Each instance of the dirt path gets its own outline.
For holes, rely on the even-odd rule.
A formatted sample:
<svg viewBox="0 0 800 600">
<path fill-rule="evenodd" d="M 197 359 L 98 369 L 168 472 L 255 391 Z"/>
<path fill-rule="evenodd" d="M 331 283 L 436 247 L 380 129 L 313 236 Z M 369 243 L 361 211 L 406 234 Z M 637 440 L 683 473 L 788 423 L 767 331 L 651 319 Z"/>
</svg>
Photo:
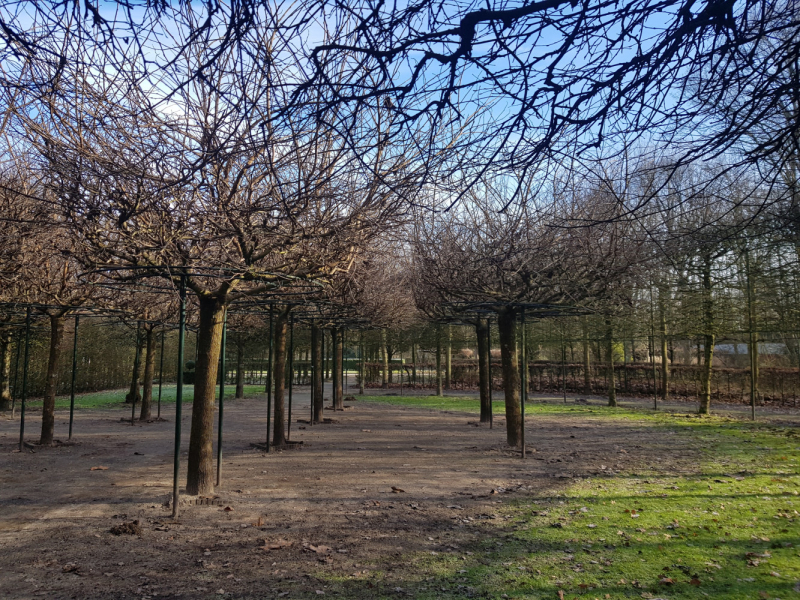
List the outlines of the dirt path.
<svg viewBox="0 0 800 600">
<path fill-rule="evenodd" d="M 339 423 L 310 427 L 292 423 L 292 439 L 304 441 L 304 449 L 266 454 L 249 445 L 262 440 L 267 425 L 264 399 L 227 402 L 222 485 L 212 505 L 183 504 L 179 522 L 172 522 L 166 503 L 171 491 L 173 421 L 132 426 L 120 422 L 123 411 L 105 410 L 77 412 L 75 445 L 15 453 L 18 421 L 0 421 L 0 598 L 287 598 L 315 597 L 346 584 L 349 597 L 377 597 L 369 576 L 372 571 L 395 572 L 412 590 L 418 578 L 404 558 L 415 552 L 452 552 L 482 535 L 482 526 L 505 497 L 552 494 L 576 477 L 613 472 L 634 472 L 676 455 L 683 461 L 669 467 L 690 472 L 692 455 L 679 437 L 629 422 L 604 420 L 584 413 L 566 417 L 539 417 L 528 422 L 528 438 L 534 453 L 524 462 L 504 445 L 504 421 L 497 419 L 493 430 L 473 424 L 477 416 L 355 402 L 351 411 L 325 414 Z M 297 390 L 294 418 L 308 418 L 308 391 Z M 141 535 L 113 535 L 110 528 L 138 519 Z M 191 413 L 185 409 L 183 474 Z M 27 428 L 33 438 L 40 424 L 32 417 Z M 65 423 L 57 421 L 57 433 L 66 431 Z"/>
</svg>

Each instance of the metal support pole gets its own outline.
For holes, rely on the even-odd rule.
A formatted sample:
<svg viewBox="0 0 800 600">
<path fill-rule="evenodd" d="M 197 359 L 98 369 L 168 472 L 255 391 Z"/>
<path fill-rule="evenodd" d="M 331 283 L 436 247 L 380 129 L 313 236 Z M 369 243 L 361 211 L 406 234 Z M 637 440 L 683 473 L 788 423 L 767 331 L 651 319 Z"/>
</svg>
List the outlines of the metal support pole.
<svg viewBox="0 0 800 600">
<path fill-rule="evenodd" d="M 652 372 L 654 388 L 653 392 L 654 394 L 654 410 L 658 410 L 658 387 L 656 371 L 655 356 L 655 340 L 654 317 L 653 288 L 651 284 L 650 291 L 651 327 L 650 346 L 649 350 L 650 352 Z"/>
<path fill-rule="evenodd" d="M 757 361 L 756 355 L 757 349 L 754 328 L 755 315 L 753 310 L 754 304 L 749 254 L 749 250 L 745 247 L 746 276 L 748 319 L 749 346 L 750 370 L 750 394 L 751 420 L 755 421 L 756 395 L 756 383 Z"/>
<path fill-rule="evenodd" d="M 140 331 L 141 327 L 141 321 L 137 321 L 135 358 L 134 363 L 134 376 L 135 390 L 132 396 L 132 404 L 131 425 L 135 426 L 135 418 L 136 396 L 138 395 L 139 383 L 139 371 L 141 352 L 141 335 Z"/>
<path fill-rule="evenodd" d="M 490 429 L 493 429 L 493 402 L 492 379 L 491 354 L 491 330 L 490 332 L 491 319 L 487 318 L 487 330 L 486 337 L 487 335 L 488 371 L 488 388 L 490 412 L 489 421 Z"/>
<path fill-rule="evenodd" d="M 290 438 L 292 405 L 292 403 L 294 376 L 293 366 L 294 360 L 294 351 L 293 334 L 294 318 L 290 316 L 289 325 L 289 352 L 288 363 L 289 378 L 288 401 L 288 415 L 287 436 L 286 435 L 287 442 Z"/>
<path fill-rule="evenodd" d="M 314 420 L 314 406 L 316 391 L 315 379 L 317 371 L 316 365 L 319 361 L 315 359 L 318 347 L 314 340 L 314 329 L 315 325 L 312 325 L 311 336 L 311 354 L 310 377 L 310 407 L 309 426 L 313 426 Z"/>
<path fill-rule="evenodd" d="M 178 515 L 179 495 L 180 447 L 181 443 L 181 427 L 183 386 L 186 321 L 186 276 L 181 274 L 180 290 L 179 330 L 178 349 L 177 381 L 176 386 L 176 415 L 174 449 L 173 484 L 173 506 L 172 517 L 176 519 Z"/>
<path fill-rule="evenodd" d="M 222 455 L 223 433 L 224 392 L 225 382 L 225 363 L 227 328 L 227 307 L 223 315 L 223 326 L 221 343 L 220 364 L 219 410 L 218 421 L 217 461 L 216 478 L 216 486 L 221 485 L 221 465 Z"/>
<path fill-rule="evenodd" d="M 25 346 L 23 368 L 23 379 L 20 403 L 21 401 L 20 418 L 20 434 L 19 447 L 20 453 L 23 449 L 24 445 L 25 412 L 27 391 L 27 387 L 29 360 L 31 316 L 31 309 L 29 306 L 26 311 Z"/>
<path fill-rule="evenodd" d="M 159 378 L 158 397 L 158 403 L 157 420 L 160 420 L 162 392 L 163 376 L 164 347 L 166 331 L 163 329 L 161 339 L 160 362 Z"/>
<path fill-rule="evenodd" d="M 360 333 L 359 368 L 359 375 L 360 379 L 359 384 L 359 394 L 362 395 L 364 394 L 364 378 L 366 373 L 365 362 L 366 358 L 365 353 L 365 349 L 364 336 L 363 331 Z"/>
<path fill-rule="evenodd" d="M 270 453 L 270 432 L 271 424 L 272 402 L 272 377 L 273 355 L 273 305 L 270 303 L 269 316 L 269 329 L 268 352 L 267 394 L 267 420 L 266 443 L 266 452 Z"/>
<path fill-rule="evenodd" d="M 341 380 L 339 378 L 341 375 L 337 368 L 338 340 L 338 328 L 331 328 L 331 353 L 332 357 L 331 364 L 331 372 L 332 390 L 331 394 L 332 408 L 335 413 L 336 407 L 337 391 L 340 385 Z"/>
<path fill-rule="evenodd" d="M 74 332 L 73 354 L 70 399 L 70 407 L 69 426 L 68 439 L 72 440 L 74 415 L 75 394 L 77 367 L 77 354 L 78 340 L 79 316 L 75 315 Z"/>
<path fill-rule="evenodd" d="M 563 330 L 561 333 L 561 354 L 562 378 L 563 400 L 565 404 L 567 403 L 566 392 L 566 367 L 565 362 L 566 356 L 564 339 Z"/>
<path fill-rule="evenodd" d="M 525 431 L 525 406 L 527 399 L 527 388 L 528 370 L 526 344 L 525 309 L 521 308 L 521 315 L 522 326 L 521 337 L 522 370 L 521 385 L 522 389 L 521 400 L 521 425 L 520 429 L 521 451 L 521 458 L 526 458 Z"/>
</svg>

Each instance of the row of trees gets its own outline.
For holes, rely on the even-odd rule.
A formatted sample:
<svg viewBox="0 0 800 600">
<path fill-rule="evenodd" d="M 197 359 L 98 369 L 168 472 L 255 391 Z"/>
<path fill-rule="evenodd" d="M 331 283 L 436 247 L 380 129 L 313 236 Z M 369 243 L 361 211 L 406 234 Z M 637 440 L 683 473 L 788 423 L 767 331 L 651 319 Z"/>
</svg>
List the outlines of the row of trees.
<svg viewBox="0 0 800 600">
<path fill-rule="evenodd" d="M 223 322 L 235 330 L 270 330 L 276 445 L 284 442 L 283 392 L 289 325 L 296 316 L 311 327 L 311 362 L 320 366 L 322 329 L 336 330 L 336 363 L 341 361 L 340 331 L 346 313 L 381 329 L 381 361 L 386 372 L 395 332 L 424 319 L 467 322 L 475 328 L 481 366 L 482 415 L 488 410 L 488 329 L 491 316 L 499 333 L 509 444 L 518 445 L 520 426 L 518 321 L 553 315 L 553 305 L 596 316 L 609 371 L 609 404 L 615 404 L 614 359 L 620 325 L 636 318 L 649 299 L 657 305 L 662 344 L 682 326 L 703 338 L 701 412 L 709 412 L 714 347 L 724 319 L 738 313 L 724 308 L 734 289 L 746 289 L 748 345 L 755 353 L 758 322 L 792 321 L 797 248 L 798 155 L 796 73 L 800 24 L 795 3 L 631 0 L 620 5 L 569 1 L 464 3 L 300 4 L 248 0 L 231 4 L 130 2 L 126 11 L 94 4 L 0 2 L 2 149 L 1 301 L 12 307 L 28 306 L 49 320 L 50 334 L 41 443 L 53 442 L 54 402 L 67 317 L 86 308 L 121 311 L 140 326 L 146 378 L 151 377 L 156 331 L 176 318 L 179 292 L 188 290 L 197 312 L 197 354 L 187 492 L 212 492 L 212 422 Z M 770 276 L 781 283 L 781 305 L 768 316 L 756 298 Z M 320 368 L 312 381 L 315 420 L 323 416 Z M 9 324 L 19 312 L 5 311 Z"/>
</svg>

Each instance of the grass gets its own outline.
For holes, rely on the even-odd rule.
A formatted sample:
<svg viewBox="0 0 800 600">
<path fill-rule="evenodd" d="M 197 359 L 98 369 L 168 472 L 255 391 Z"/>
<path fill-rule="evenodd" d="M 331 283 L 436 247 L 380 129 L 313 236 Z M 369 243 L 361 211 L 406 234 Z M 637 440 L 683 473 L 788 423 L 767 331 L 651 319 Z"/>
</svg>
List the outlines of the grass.
<svg viewBox="0 0 800 600">
<path fill-rule="evenodd" d="M 380 396 L 360 395 L 355 397 L 360 401 L 409 406 L 438 410 L 450 410 L 468 412 L 479 412 L 480 405 L 477 397 L 441 396 L 430 395 L 426 396 Z M 493 400 L 493 414 L 504 414 L 504 401 L 496 396 Z M 528 403 L 526 409 L 530 406 L 536 406 Z"/>
<path fill-rule="evenodd" d="M 125 397 L 129 390 L 125 389 L 113 390 L 82 394 L 76 394 L 75 401 L 75 409 L 119 408 L 125 405 Z M 176 385 L 172 385 L 164 385 L 162 389 L 162 403 L 176 403 Z M 246 398 L 264 392 L 264 387 L 260 385 L 244 385 L 244 392 Z M 191 403 L 194 398 L 194 385 L 183 385 L 183 403 Z M 56 398 L 56 410 L 69 410 L 70 396 L 61 396 Z M 33 410 L 42 408 L 42 398 L 35 398 L 27 401 L 26 406 Z M 232 386 L 226 386 L 226 398 L 231 398 L 234 390 Z M 153 404 L 157 403 L 158 389 L 156 384 L 153 391 Z"/>
<path fill-rule="evenodd" d="M 721 418 L 663 414 L 635 410 L 532 403 L 526 407 L 528 414 L 570 415 L 592 419 L 633 421 L 660 429 L 666 435 L 679 436 L 702 454 L 695 472 L 683 476 L 666 469 L 579 479 L 558 494 L 508 500 L 494 508 L 495 518 L 464 523 L 478 532 L 473 545 L 448 554 L 417 553 L 398 560 L 413 570 L 400 585 L 415 598 L 466 598 L 617 599 L 626 598 L 697 599 L 800 599 L 800 474 L 798 470 L 799 430 Z M 383 397 L 359 397 L 363 400 L 437 409 L 477 411 L 476 399 L 425 397 Z M 380 570 L 374 573 L 375 597 L 395 597 L 396 576 Z M 502 412 L 502 402 L 496 402 L 494 412 Z"/>
</svg>

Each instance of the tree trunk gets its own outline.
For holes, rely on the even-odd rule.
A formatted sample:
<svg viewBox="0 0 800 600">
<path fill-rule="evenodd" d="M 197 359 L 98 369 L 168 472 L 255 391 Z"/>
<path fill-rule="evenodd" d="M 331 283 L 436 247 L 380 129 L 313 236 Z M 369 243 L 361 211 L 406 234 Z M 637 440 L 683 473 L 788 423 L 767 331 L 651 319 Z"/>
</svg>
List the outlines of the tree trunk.
<svg viewBox="0 0 800 600">
<path fill-rule="evenodd" d="M 329 365 L 328 356 L 329 348 L 326 342 L 325 335 L 325 331 L 323 328 L 321 331 L 321 352 L 323 368 L 323 382 L 329 380 Z"/>
<path fill-rule="evenodd" d="M 592 394 L 590 366 L 590 349 L 588 337 L 588 324 L 585 316 L 582 320 L 583 346 L 583 360 L 584 382 L 584 394 Z"/>
<path fill-rule="evenodd" d="M 54 438 L 54 425 L 55 399 L 58 382 L 59 365 L 65 322 L 63 315 L 50 315 L 50 326 L 51 330 L 48 362 L 43 403 L 41 436 L 40 445 L 52 445 Z"/>
<path fill-rule="evenodd" d="M 365 383 L 364 380 L 366 376 L 366 362 L 365 347 L 363 339 L 363 333 L 361 334 L 360 353 L 360 366 L 359 389 L 359 394 L 362 395 L 364 394 L 364 387 Z"/>
<path fill-rule="evenodd" d="M 126 396 L 126 403 L 130 403 L 134 402 L 139 403 L 141 400 L 140 385 L 139 387 L 140 379 L 141 351 L 142 341 L 138 327 L 137 326 L 134 359 L 131 376 L 131 382 L 129 388 L 129 392 Z"/>
<path fill-rule="evenodd" d="M 416 387 L 417 381 L 417 370 L 416 366 L 417 360 L 417 347 L 416 343 L 411 343 L 412 363 L 412 370 L 411 374 L 413 387 Z"/>
<path fill-rule="evenodd" d="M 11 409 L 10 379 L 12 334 L 11 331 L 3 331 L 0 335 L 0 411 L 7 411 Z"/>
<path fill-rule="evenodd" d="M 661 355 L 661 386 L 660 395 L 662 401 L 667 401 L 669 393 L 669 372 L 668 349 L 666 311 L 666 298 L 664 297 L 667 293 L 665 288 L 660 288 L 658 301 L 659 307 L 660 329 Z"/>
<path fill-rule="evenodd" d="M 236 375 L 235 398 L 238 399 L 242 399 L 244 395 L 244 344 L 242 340 L 237 340 L 236 345 Z"/>
<path fill-rule="evenodd" d="M 711 293 L 712 289 L 711 272 L 711 257 L 705 257 L 702 281 L 703 285 L 703 305 L 704 349 L 704 362 L 701 374 L 701 390 L 698 414 L 710 414 L 712 369 L 713 365 L 713 350 L 715 339 L 714 307 Z"/>
<path fill-rule="evenodd" d="M 323 419 L 324 401 L 323 367 L 322 362 L 322 330 L 316 325 L 312 325 L 311 330 L 311 347 L 312 376 L 313 421 L 317 423 L 322 422 Z"/>
<path fill-rule="evenodd" d="M 445 359 L 445 389 L 450 390 L 452 385 L 452 326 L 448 324 L 447 329 L 447 339 Z"/>
<path fill-rule="evenodd" d="M 199 322 L 197 338 L 197 355 L 188 461 L 188 473 L 186 493 L 190 495 L 209 494 L 214 491 L 215 473 L 212 447 L 217 378 L 225 307 L 219 299 L 206 296 L 199 296 Z"/>
<path fill-rule="evenodd" d="M 343 332 L 339 329 L 332 329 L 333 351 L 333 406 L 335 410 L 344 410 L 343 399 L 343 383 L 342 378 L 343 356 Z"/>
<path fill-rule="evenodd" d="M 440 326 L 437 325 L 436 330 L 436 374 L 437 396 L 443 396 L 443 385 L 442 360 L 442 352 L 441 333 Z"/>
<path fill-rule="evenodd" d="M 521 429 L 520 384 L 519 359 L 518 355 L 516 329 L 516 313 L 513 309 L 502 308 L 498 313 L 498 327 L 500 340 L 507 429 L 507 444 L 513 447 L 519 446 Z"/>
<path fill-rule="evenodd" d="M 286 345 L 289 314 L 289 309 L 285 307 L 278 311 L 275 322 L 273 379 L 274 391 L 274 419 L 273 440 L 274 446 L 281 446 L 286 444 L 285 411 L 284 399 L 286 362 Z"/>
<path fill-rule="evenodd" d="M 479 366 L 478 370 L 479 380 L 480 410 L 480 422 L 491 422 L 491 407 L 489 384 L 490 386 L 489 363 L 490 359 L 489 352 L 489 346 L 487 336 L 488 328 L 488 324 L 486 320 L 481 319 L 476 322 L 475 328 L 478 346 L 478 360 Z"/>
<path fill-rule="evenodd" d="M 607 354 L 608 384 L 608 407 L 617 407 L 614 365 L 613 348 L 613 327 L 610 319 L 605 319 L 606 331 Z"/>
<path fill-rule="evenodd" d="M 145 346 L 145 362 L 142 386 L 142 402 L 140 416 L 140 421 L 146 421 L 151 419 L 151 410 L 156 347 L 156 336 L 152 328 L 146 329 Z"/>
<path fill-rule="evenodd" d="M 387 389 L 389 381 L 389 363 L 387 341 L 387 334 L 385 329 L 381 329 L 381 357 L 383 365 L 382 368 L 382 389 Z"/>
</svg>

